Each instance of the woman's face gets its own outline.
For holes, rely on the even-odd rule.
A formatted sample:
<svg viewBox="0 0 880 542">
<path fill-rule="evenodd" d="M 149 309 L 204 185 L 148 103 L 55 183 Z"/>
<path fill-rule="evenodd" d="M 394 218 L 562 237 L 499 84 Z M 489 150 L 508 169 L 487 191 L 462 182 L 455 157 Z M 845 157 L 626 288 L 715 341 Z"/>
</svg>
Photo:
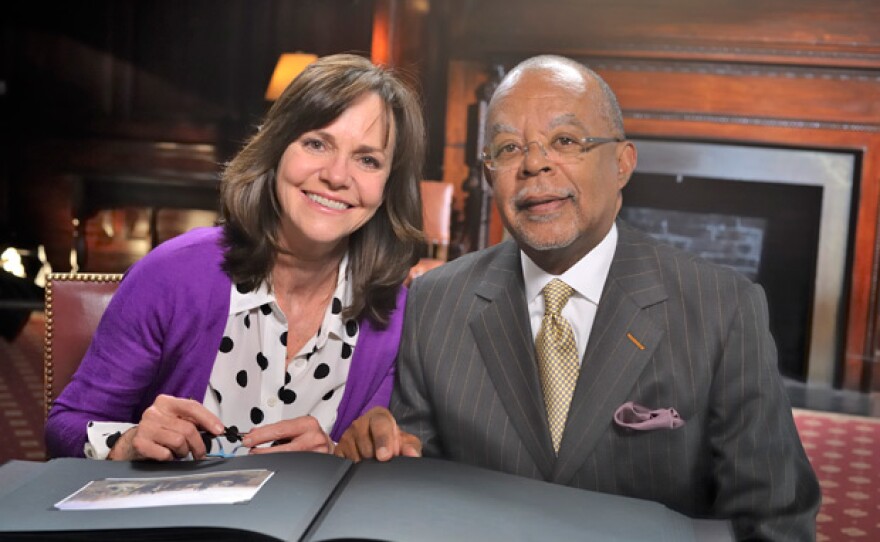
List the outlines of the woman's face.
<svg viewBox="0 0 880 542">
<path fill-rule="evenodd" d="M 281 158 L 277 168 L 276 191 L 282 209 L 281 224 L 281 244 L 296 254 L 315 256 L 331 251 L 369 220 L 383 202 L 384 187 L 390 173 L 396 136 L 393 123 L 389 126 L 385 105 L 376 93 L 368 93 L 355 102 L 329 125 L 303 134 L 288 146 Z"/>
</svg>

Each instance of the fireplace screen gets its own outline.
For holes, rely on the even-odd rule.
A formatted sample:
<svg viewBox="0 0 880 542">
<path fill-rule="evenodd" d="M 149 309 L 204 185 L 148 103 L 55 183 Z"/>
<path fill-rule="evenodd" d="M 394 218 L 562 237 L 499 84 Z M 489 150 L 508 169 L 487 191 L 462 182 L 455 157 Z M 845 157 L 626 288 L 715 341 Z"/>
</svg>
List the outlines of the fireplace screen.
<svg viewBox="0 0 880 542">
<path fill-rule="evenodd" d="M 781 374 L 794 379 L 830 385 L 842 347 L 841 321 L 850 234 L 850 210 L 856 156 L 848 153 L 705 143 L 635 140 L 639 153 L 639 166 L 624 191 L 621 218 L 649 234 L 710 261 L 735 268 L 764 287 L 768 299 L 771 328 L 779 350 L 779 363 Z"/>
<path fill-rule="evenodd" d="M 762 254 L 768 219 L 743 215 L 728 215 L 713 213 L 680 211 L 642 206 L 632 203 L 621 210 L 620 216 L 635 227 L 648 233 L 666 243 L 697 255 L 706 260 L 731 267 L 746 275 L 753 281 L 757 281 L 761 268 Z M 644 176 L 636 175 L 627 194 L 627 202 L 645 201 L 645 205 L 657 205 L 651 202 L 650 193 L 663 179 L 648 179 Z"/>
</svg>

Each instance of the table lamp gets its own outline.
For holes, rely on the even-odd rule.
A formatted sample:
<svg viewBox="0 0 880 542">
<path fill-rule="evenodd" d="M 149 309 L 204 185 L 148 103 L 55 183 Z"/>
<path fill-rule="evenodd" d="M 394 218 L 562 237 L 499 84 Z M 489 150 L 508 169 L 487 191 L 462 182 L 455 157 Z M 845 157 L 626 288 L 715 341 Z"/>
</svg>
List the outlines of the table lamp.
<svg viewBox="0 0 880 542">
<path fill-rule="evenodd" d="M 294 53 L 283 53 L 279 58 L 274 70 L 269 84 L 265 94 L 265 99 L 269 101 L 273 101 L 277 99 L 288 85 L 311 63 L 318 59 L 317 55 L 299 52 Z"/>
</svg>

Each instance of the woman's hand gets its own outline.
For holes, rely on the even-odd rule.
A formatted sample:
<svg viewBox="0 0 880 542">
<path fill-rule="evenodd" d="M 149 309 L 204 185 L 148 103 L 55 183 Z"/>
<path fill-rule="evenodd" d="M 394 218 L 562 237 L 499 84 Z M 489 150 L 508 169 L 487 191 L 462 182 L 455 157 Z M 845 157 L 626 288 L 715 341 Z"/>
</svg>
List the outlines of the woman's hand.
<svg viewBox="0 0 880 542">
<path fill-rule="evenodd" d="M 200 403 L 190 399 L 183 399 L 161 394 L 144 413 L 139 424 L 122 435 L 110 451 L 107 459 L 120 460 L 132 460 L 149 459 L 163 461 L 186 457 L 190 453 L 194 459 L 203 459 L 207 451 L 199 430 L 204 429 L 217 436 L 224 432 L 224 427 L 220 420 Z"/>
<path fill-rule="evenodd" d="M 243 439 L 242 444 L 247 447 L 251 448 L 250 454 L 261 454 L 285 451 L 309 451 L 325 453 L 332 453 L 334 448 L 333 442 L 323 430 L 314 416 L 302 416 L 296 418 L 284 420 L 275 423 L 253 428 Z M 272 443 L 267 447 L 256 447 L 266 443 Z"/>
</svg>

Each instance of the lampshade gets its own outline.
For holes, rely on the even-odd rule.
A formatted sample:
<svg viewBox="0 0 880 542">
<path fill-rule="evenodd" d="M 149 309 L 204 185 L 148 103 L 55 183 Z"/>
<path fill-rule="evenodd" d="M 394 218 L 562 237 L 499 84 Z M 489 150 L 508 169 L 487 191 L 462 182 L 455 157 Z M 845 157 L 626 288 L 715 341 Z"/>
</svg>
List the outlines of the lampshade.
<svg viewBox="0 0 880 542">
<path fill-rule="evenodd" d="M 276 100 L 295 77 L 301 73 L 306 66 L 318 59 L 317 55 L 298 52 L 296 53 L 285 53 L 280 56 L 273 73 L 265 95 L 265 99 L 272 101 Z"/>
</svg>

